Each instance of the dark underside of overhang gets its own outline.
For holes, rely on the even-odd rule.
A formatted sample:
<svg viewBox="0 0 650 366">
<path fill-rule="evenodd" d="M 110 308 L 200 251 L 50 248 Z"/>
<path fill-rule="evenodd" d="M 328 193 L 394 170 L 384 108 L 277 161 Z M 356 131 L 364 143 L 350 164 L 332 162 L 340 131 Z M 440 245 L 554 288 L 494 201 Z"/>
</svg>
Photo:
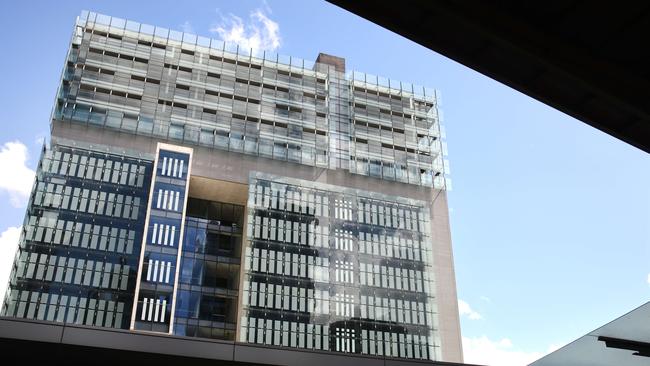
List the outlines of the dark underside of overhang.
<svg viewBox="0 0 650 366">
<path fill-rule="evenodd" d="M 19 319 L 8 317 L 0 317 L 0 354 L 7 360 L 15 360 L 24 365 L 157 365 L 231 365 L 235 366 L 264 365 L 287 366 L 437 366 L 473 366 L 455 363 L 361 355 L 363 354 L 320 351 L 297 348 L 270 346 L 219 340 L 164 335 L 159 333 L 135 332 L 124 330 L 41 321 Z"/>
<path fill-rule="evenodd" d="M 328 1 L 450 58 L 547 104 L 644 151 L 650 152 L 650 115 L 649 86 L 650 2 L 537 1 L 491 1 L 411 0 L 402 2 L 380 1 L 328 0 Z"/>
</svg>

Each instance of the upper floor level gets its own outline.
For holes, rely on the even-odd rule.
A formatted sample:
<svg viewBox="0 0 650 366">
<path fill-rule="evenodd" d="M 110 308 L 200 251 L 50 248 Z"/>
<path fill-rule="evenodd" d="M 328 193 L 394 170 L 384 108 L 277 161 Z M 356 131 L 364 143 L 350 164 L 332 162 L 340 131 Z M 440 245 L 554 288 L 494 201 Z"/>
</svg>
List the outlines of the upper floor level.
<svg viewBox="0 0 650 366">
<path fill-rule="evenodd" d="M 84 11 L 76 21 L 52 118 L 90 124 L 190 145 L 197 145 L 358 174 L 394 181 L 443 189 L 448 187 L 445 137 L 438 108 L 438 94 L 432 90 L 344 69 L 330 60 L 335 57 L 320 57 L 318 63 L 256 50 L 249 50 L 220 41 Z"/>
</svg>

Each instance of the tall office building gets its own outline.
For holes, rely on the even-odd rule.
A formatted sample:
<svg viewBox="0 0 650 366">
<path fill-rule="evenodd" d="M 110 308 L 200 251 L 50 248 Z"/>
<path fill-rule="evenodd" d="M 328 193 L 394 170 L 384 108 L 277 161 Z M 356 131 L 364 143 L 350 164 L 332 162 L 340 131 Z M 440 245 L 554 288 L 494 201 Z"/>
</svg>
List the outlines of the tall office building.
<svg viewBox="0 0 650 366">
<path fill-rule="evenodd" d="M 3 310 L 3 316 L 127 330 L 134 333 L 208 338 L 287 349 L 305 349 L 374 356 L 453 361 L 462 361 L 456 293 L 446 199 L 445 152 L 436 95 L 428 89 L 346 70 L 344 58 L 320 54 L 315 62 L 246 50 L 218 41 L 84 11 L 76 21 L 52 115 L 50 144 L 42 151 Z"/>
</svg>

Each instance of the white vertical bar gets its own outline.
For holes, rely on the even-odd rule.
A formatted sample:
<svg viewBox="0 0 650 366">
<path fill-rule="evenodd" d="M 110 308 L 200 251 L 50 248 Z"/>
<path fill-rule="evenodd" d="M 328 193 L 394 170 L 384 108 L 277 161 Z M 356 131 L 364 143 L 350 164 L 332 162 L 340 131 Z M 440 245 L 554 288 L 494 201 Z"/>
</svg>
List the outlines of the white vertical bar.
<svg viewBox="0 0 650 366">
<path fill-rule="evenodd" d="M 163 200 L 162 207 L 163 209 L 167 209 L 168 192 L 168 190 L 164 190 L 163 196 Z"/>
<path fill-rule="evenodd" d="M 169 204 L 167 208 L 169 210 L 173 210 L 174 196 L 174 192 L 175 191 L 171 190 L 169 192 Z"/>
<path fill-rule="evenodd" d="M 165 247 L 168 243 L 169 231 L 169 225 L 164 225 L 165 228 L 164 233 L 164 238 L 163 245 L 165 245 Z"/>
<path fill-rule="evenodd" d="M 152 298 L 148 308 L 148 313 L 147 320 L 150 321 L 151 321 L 152 317 L 153 304 L 153 300 Z M 144 300 L 148 300 L 150 299 L 146 299 Z"/>
<path fill-rule="evenodd" d="M 174 211 L 178 211 L 179 201 L 180 196 L 180 192 L 177 191 L 175 194 Z"/>
<path fill-rule="evenodd" d="M 144 321 L 146 317 L 147 303 L 147 298 L 144 298 L 143 301 L 141 316 L 141 320 Z"/>
<path fill-rule="evenodd" d="M 158 299 L 156 299 L 155 304 L 154 321 L 154 322 L 158 322 L 159 316 L 160 304 L 160 300 Z"/>
<path fill-rule="evenodd" d="M 162 197 L 162 189 L 159 189 L 158 193 L 158 197 L 156 205 L 156 208 L 160 209 L 161 205 Z"/>
<path fill-rule="evenodd" d="M 154 267 L 152 280 L 153 282 L 157 282 L 157 276 L 158 272 L 159 262 L 160 261 L 156 260 L 154 262 Z"/>
<path fill-rule="evenodd" d="M 161 317 L 160 323 L 161 322 L 165 322 L 166 309 L 167 303 L 166 299 L 165 298 L 162 302 Z"/>
<path fill-rule="evenodd" d="M 172 225 L 171 227 L 170 244 L 168 244 L 172 247 L 174 246 L 175 230 L 176 232 L 175 225 Z"/>
<path fill-rule="evenodd" d="M 163 282 L 164 280 L 165 268 L 168 262 L 162 261 L 160 263 L 160 270 L 158 282 Z"/>
<path fill-rule="evenodd" d="M 156 244 L 161 244 L 163 240 L 163 237 L 164 225 L 160 224 L 162 225 L 159 225 L 159 231 L 158 240 Z"/>
<path fill-rule="evenodd" d="M 164 157 L 163 159 L 161 175 L 166 175 L 167 161 L 167 157 Z"/>
<path fill-rule="evenodd" d="M 153 263 L 153 261 L 154 260 L 150 259 L 147 271 L 147 281 L 150 281 L 151 275 L 151 271 Z"/>
<path fill-rule="evenodd" d="M 154 223 L 153 227 L 152 238 L 151 240 L 152 244 L 156 244 L 157 235 L 158 225 L 157 223 Z"/>
<path fill-rule="evenodd" d="M 169 283 L 170 278 L 171 262 L 167 262 L 165 276 L 165 283 Z"/>
<path fill-rule="evenodd" d="M 183 176 L 183 172 L 184 160 L 181 159 L 179 165 L 179 176 L 177 177 L 182 178 Z"/>
<path fill-rule="evenodd" d="M 177 176 L 178 160 L 179 159 L 174 159 L 173 162 L 174 160 L 173 169 L 173 177 L 176 177 Z"/>
</svg>

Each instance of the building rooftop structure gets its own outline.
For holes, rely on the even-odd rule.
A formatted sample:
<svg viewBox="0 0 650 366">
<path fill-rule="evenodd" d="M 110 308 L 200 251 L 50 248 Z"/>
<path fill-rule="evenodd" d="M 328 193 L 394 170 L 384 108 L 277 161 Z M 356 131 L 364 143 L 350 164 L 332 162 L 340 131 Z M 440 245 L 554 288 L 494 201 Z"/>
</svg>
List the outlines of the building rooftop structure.
<svg viewBox="0 0 650 366">
<path fill-rule="evenodd" d="M 345 71 L 345 60 L 335 56 L 319 54 L 319 63 L 269 52 L 241 48 L 237 45 L 164 28 L 151 26 L 91 12 L 83 12 L 77 21 L 71 44 L 73 48 L 81 44 L 85 33 L 93 33 L 82 70 L 66 68 L 53 119 L 72 120 L 138 134 L 321 167 L 346 170 L 352 173 L 444 189 L 449 182 L 445 180 L 446 146 L 438 105 L 439 93 L 433 89 L 354 71 Z M 160 89 L 157 85 L 173 79 L 177 82 L 155 96 L 147 92 Z M 130 80 L 119 80 L 113 74 L 124 67 L 129 68 Z M 107 63 L 118 66 L 114 70 L 102 69 Z M 78 86 L 74 75 L 81 77 Z"/>
</svg>

